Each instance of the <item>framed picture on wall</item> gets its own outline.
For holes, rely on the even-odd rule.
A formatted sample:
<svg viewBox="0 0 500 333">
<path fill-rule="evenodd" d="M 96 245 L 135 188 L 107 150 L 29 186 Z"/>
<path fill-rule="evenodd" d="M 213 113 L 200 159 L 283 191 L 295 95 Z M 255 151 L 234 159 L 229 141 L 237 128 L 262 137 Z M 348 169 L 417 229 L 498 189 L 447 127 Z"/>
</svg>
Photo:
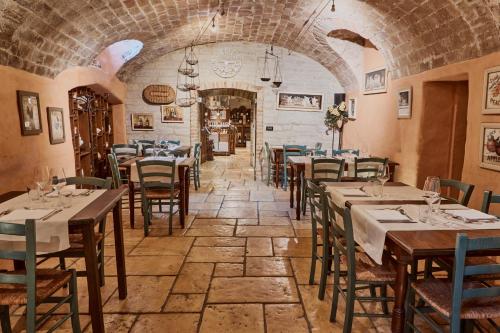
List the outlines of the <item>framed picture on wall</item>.
<svg viewBox="0 0 500 333">
<path fill-rule="evenodd" d="M 49 139 L 51 144 L 59 144 L 65 142 L 65 130 L 64 125 L 63 108 L 49 107 L 47 109 L 47 115 L 49 131 Z"/>
<path fill-rule="evenodd" d="M 175 106 L 162 105 L 161 108 L 161 122 L 164 123 L 183 123 L 183 109 L 179 107 L 174 105 Z"/>
<path fill-rule="evenodd" d="M 21 128 L 21 133 L 23 136 L 40 134 L 42 130 L 39 94 L 34 92 L 20 91 L 18 89 L 17 93 L 18 111 L 19 111 Z"/>
<path fill-rule="evenodd" d="M 348 117 L 350 120 L 354 120 L 357 118 L 356 99 L 354 98 L 349 98 L 348 103 Z"/>
<path fill-rule="evenodd" d="M 364 90 L 364 94 L 372 94 L 383 93 L 387 92 L 387 68 L 379 68 L 366 73 L 365 74 Z"/>
<path fill-rule="evenodd" d="M 480 158 L 480 167 L 500 171 L 500 123 L 481 123 L 481 135 Z"/>
<path fill-rule="evenodd" d="M 154 117 L 152 113 L 132 113 L 131 116 L 131 122 L 132 130 L 135 131 L 150 131 L 154 130 Z"/>
<path fill-rule="evenodd" d="M 323 111 L 323 104 L 324 94 L 302 93 L 279 92 L 277 95 L 277 110 L 302 111 L 310 111 L 308 112 Z"/>
<path fill-rule="evenodd" d="M 500 65 L 486 70 L 484 80 L 484 101 L 483 114 L 500 114 Z"/>
<path fill-rule="evenodd" d="M 412 106 L 412 90 L 413 89 L 409 88 L 408 89 L 404 89 L 399 91 L 397 96 L 398 114 L 398 118 L 400 119 L 411 118 Z"/>
</svg>

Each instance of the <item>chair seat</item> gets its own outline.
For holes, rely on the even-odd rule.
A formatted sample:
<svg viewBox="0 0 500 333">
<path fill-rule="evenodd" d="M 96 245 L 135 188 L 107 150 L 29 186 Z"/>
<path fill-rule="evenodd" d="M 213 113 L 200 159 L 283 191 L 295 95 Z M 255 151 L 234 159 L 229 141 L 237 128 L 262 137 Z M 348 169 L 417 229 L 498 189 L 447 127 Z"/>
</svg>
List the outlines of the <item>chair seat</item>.
<svg viewBox="0 0 500 333">
<path fill-rule="evenodd" d="M 452 282 L 442 279 L 429 278 L 425 280 L 420 280 L 412 283 L 412 286 L 418 295 L 438 311 L 446 317 L 450 317 L 451 313 L 452 299 Z M 462 303 L 460 319 L 484 319 L 500 317 L 500 297 L 487 297 L 485 298 L 475 298 L 465 299 Z M 464 289 L 483 287 L 485 286 L 478 282 L 464 282 Z"/>
<path fill-rule="evenodd" d="M 170 199 L 170 194 L 171 196 L 170 190 L 146 190 L 145 192 L 145 196 L 146 198 L 151 200 L 160 199 Z M 178 198 L 178 197 L 180 193 L 180 189 L 174 189 L 173 194 L 173 199 Z"/>
<path fill-rule="evenodd" d="M 36 269 L 36 302 L 39 303 L 56 292 L 58 290 L 69 283 L 73 274 L 68 271 L 64 271 L 53 269 Z M 0 283 L 0 305 L 23 305 L 27 303 L 27 294 L 26 285 L 18 284 L 10 284 Z M 24 272 L 19 272 L 19 274 L 27 274 Z M 14 274 L 17 272 L 11 272 Z"/>
<path fill-rule="evenodd" d="M 379 265 L 375 263 L 364 253 L 357 253 L 356 258 L 356 278 L 357 280 L 373 282 L 395 282 L 396 278 L 396 272 L 395 268 L 391 265 Z"/>
</svg>

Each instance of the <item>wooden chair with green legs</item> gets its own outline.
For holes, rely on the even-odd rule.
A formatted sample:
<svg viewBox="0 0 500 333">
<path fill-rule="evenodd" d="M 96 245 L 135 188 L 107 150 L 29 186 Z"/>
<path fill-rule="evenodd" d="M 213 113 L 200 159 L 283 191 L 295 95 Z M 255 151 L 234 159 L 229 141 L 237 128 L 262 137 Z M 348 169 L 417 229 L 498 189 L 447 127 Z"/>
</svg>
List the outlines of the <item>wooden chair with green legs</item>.
<svg viewBox="0 0 500 333">
<path fill-rule="evenodd" d="M 265 142 L 265 147 L 267 162 L 267 186 L 269 186 L 273 178 L 274 178 L 276 165 L 275 162 L 274 155 L 272 152 L 268 142 Z"/>
<path fill-rule="evenodd" d="M 481 211 L 487 214 L 489 213 L 491 204 L 500 204 L 500 194 L 495 194 L 494 195 L 492 191 L 485 191 L 483 194 L 483 201 Z"/>
<path fill-rule="evenodd" d="M 343 209 L 331 203 L 329 206 L 329 219 L 333 242 L 334 279 L 332 304 L 330 321 L 335 322 L 337 314 L 339 297 L 341 295 L 345 298 L 346 302 L 344 325 L 343 332 L 347 333 L 352 331 L 352 323 L 354 317 L 363 317 L 390 318 L 388 303 L 395 299 L 387 296 L 387 287 L 395 283 L 396 276 L 395 265 L 392 258 L 389 254 L 384 253 L 383 265 L 379 265 L 374 262 L 364 252 L 358 251 L 355 241 L 350 208 Z M 364 303 L 367 302 L 380 302 L 382 306 L 382 313 L 354 312 L 354 306 L 356 301 Z M 345 278 L 347 286 L 346 289 L 340 282 L 340 277 L 342 273 L 341 262 L 345 262 L 347 269 Z M 343 226 L 337 223 L 335 219 L 335 212 L 343 216 Z M 358 292 L 364 290 L 370 290 L 370 296 L 358 295 Z M 380 289 L 380 296 L 376 295 L 376 288 Z"/>
<path fill-rule="evenodd" d="M 282 186 L 284 190 L 286 190 L 288 186 L 288 157 L 293 156 L 306 156 L 307 154 L 307 147 L 302 145 L 283 145 L 283 173 Z M 296 178 L 300 175 L 295 175 Z M 294 181 L 292 178 L 290 181 Z"/>
<path fill-rule="evenodd" d="M 462 205 L 467 206 L 475 186 L 474 185 L 465 183 L 457 180 L 449 179 L 441 179 L 440 182 L 441 189 L 446 188 L 452 191 L 459 192 L 459 197 L 447 196 L 443 195 L 442 197 L 450 200 Z"/>
<path fill-rule="evenodd" d="M 144 235 L 148 237 L 152 216 L 152 208 L 155 204 L 168 202 L 169 207 L 169 235 L 172 235 L 173 209 L 174 205 L 178 205 L 178 211 L 183 210 L 183 200 L 180 200 L 180 187 L 179 183 L 175 181 L 176 177 L 176 159 L 170 160 L 143 160 L 137 162 L 138 173 L 141 186 L 141 192 L 144 222 Z"/>
<path fill-rule="evenodd" d="M 195 187 L 196 192 L 201 186 L 200 179 L 200 163 L 201 149 L 201 145 L 200 143 L 196 143 L 194 147 L 193 156 L 195 160 L 192 170 L 191 175 L 192 176 Z"/>
<path fill-rule="evenodd" d="M 108 161 L 110 168 L 112 179 L 112 186 L 115 190 L 123 185 L 123 181 L 120 174 L 119 169 L 118 162 L 116 156 L 113 154 L 108 154 Z"/>
<path fill-rule="evenodd" d="M 85 258 L 83 239 L 83 235 L 80 233 L 70 233 L 69 236 L 70 244 L 70 248 L 59 252 L 43 254 L 38 257 L 47 258 L 58 257 L 59 259 L 61 269 L 66 269 L 66 258 Z M 95 239 L 97 247 L 97 261 L 101 286 L 105 286 L 104 261 L 104 252 L 105 246 L 104 241 L 106 233 L 106 218 L 105 218 L 98 222 L 98 228 L 95 234 Z M 110 178 L 103 179 L 94 177 L 70 177 L 66 178 L 66 185 L 74 185 L 77 187 L 82 187 L 94 189 L 111 189 L 112 185 L 112 179 Z M 86 276 L 86 271 L 78 271 L 77 276 Z"/>
<path fill-rule="evenodd" d="M 4 259 L 24 261 L 26 270 L 19 271 L 0 272 L 0 319 L 3 333 L 12 333 L 9 315 L 9 306 L 15 306 L 26 305 L 26 333 L 35 333 L 49 319 L 50 315 L 65 303 L 70 304 L 70 312 L 65 315 L 50 328 L 49 332 L 58 328 L 67 320 L 71 318 L 73 332 L 77 333 L 81 332 L 79 318 L 76 274 L 74 270 L 43 269 L 36 269 L 36 239 L 35 220 L 26 220 L 25 224 L 0 222 L 0 234 L 14 236 L 25 237 L 26 245 L 25 250 L 0 250 L 0 259 Z M 37 318 L 36 307 L 44 303 L 56 304 L 49 311 Z M 52 296 L 61 289 L 67 290 L 67 296 Z"/>
<path fill-rule="evenodd" d="M 341 159 L 331 158 L 313 158 L 311 161 L 311 181 L 317 185 L 321 182 L 340 182 L 344 171 L 345 160 Z M 302 182 L 303 186 L 302 191 L 301 209 L 304 216 L 306 212 L 306 206 L 307 198 L 309 193 L 305 189 L 305 182 Z"/>
<path fill-rule="evenodd" d="M 377 177 L 379 171 L 379 167 L 382 166 L 385 168 L 388 164 L 388 158 L 371 157 L 367 158 L 359 158 L 355 157 L 355 176 L 356 180 L 361 181 L 366 180 L 370 178 Z"/>
<path fill-rule="evenodd" d="M 405 323 L 405 331 L 421 332 L 413 322 L 414 313 L 418 315 L 437 332 L 444 332 L 441 326 L 436 323 L 435 318 L 428 314 L 432 313 L 437 314 L 439 318 L 443 319 L 450 324 L 449 332 L 472 332 L 474 327 L 474 320 L 490 320 L 500 318 L 500 287 L 496 285 L 490 285 L 479 282 L 484 274 L 500 276 L 500 264 L 496 263 L 479 265 L 471 265 L 467 263 L 467 255 L 475 251 L 485 252 L 500 248 L 500 237 L 468 238 L 466 234 L 458 234 L 456 240 L 453 274 L 453 279 L 437 279 L 432 277 L 415 281 L 410 285 L 410 293 L 419 297 L 423 304 L 415 305 L 414 297 L 409 297 L 407 305 L 407 319 Z"/>
</svg>

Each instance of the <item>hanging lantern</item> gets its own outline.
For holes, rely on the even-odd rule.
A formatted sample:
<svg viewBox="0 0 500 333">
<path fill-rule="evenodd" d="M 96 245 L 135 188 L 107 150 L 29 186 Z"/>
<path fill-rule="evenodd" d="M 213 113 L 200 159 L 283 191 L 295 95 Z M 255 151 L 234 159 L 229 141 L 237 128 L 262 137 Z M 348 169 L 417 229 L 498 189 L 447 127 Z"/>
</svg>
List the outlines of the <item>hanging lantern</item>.
<svg viewBox="0 0 500 333">
<path fill-rule="evenodd" d="M 199 73 L 198 66 L 199 62 L 194 51 L 193 45 L 191 47 L 188 55 L 187 48 L 185 48 L 185 53 L 180 65 L 179 64 L 177 79 L 177 83 L 176 87 L 178 91 L 177 95 L 176 104 L 182 107 L 190 107 L 197 102 L 197 98 L 193 96 L 193 92 L 197 91 L 200 87 L 199 83 Z M 198 83 L 194 80 L 198 80 Z M 180 91 L 183 94 L 179 94 Z"/>
<path fill-rule="evenodd" d="M 273 83 L 274 87 L 278 88 L 281 86 L 282 82 L 282 78 L 280 66 L 279 62 L 279 58 L 277 58 L 276 61 L 275 71 L 275 75 L 273 81 Z"/>
<path fill-rule="evenodd" d="M 261 77 L 261 81 L 266 82 L 270 81 L 270 78 L 268 64 L 268 54 L 267 49 L 265 53 L 265 54 L 263 71 Z"/>
</svg>

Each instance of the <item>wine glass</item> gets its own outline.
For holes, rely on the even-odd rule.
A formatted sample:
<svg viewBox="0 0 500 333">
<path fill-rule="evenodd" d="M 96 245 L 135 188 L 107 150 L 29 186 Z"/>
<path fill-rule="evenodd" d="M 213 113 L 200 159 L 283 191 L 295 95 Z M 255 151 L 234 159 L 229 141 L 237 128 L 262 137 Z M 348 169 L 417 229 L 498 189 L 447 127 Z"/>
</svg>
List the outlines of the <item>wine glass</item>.
<svg viewBox="0 0 500 333">
<path fill-rule="evenodd" d="M 389 167 L 386 165 L 380 165 L 378 166 L 377 177 L 378 180 L 381 184 L 381 195 L 383 198 L 384 187 L 385 183 L 390 179 L 390 174 Z"/>
<path fill-rule="evenodd" d="M 423 190 L 425 194 L 424 195 L 425 200 L 429 207 L 429 214 L 439 209 L 439 204 L 441 199 L 440 196 L 440 181 L 439 177 L 432 176 L 428 176 L 424 184 Z"/>
<path fill-rule="evenodd" d="M 51 185 L 54 191 L 58 194 L 59 194 L 61 189 L 66 186 L 67 182 L 66 176 L 65 172 L 63 168 L 51 168 L 49 173 L 51 182 Z"/>
<path fill-rule="evenodd" d="M 43 202 L 44 201 L 45 201 L 43 194 L 49 182 L 49 170 L 47 166 L 36 166 L 34 169 L 34 181 L 38 187 Z"/>
</svg>

